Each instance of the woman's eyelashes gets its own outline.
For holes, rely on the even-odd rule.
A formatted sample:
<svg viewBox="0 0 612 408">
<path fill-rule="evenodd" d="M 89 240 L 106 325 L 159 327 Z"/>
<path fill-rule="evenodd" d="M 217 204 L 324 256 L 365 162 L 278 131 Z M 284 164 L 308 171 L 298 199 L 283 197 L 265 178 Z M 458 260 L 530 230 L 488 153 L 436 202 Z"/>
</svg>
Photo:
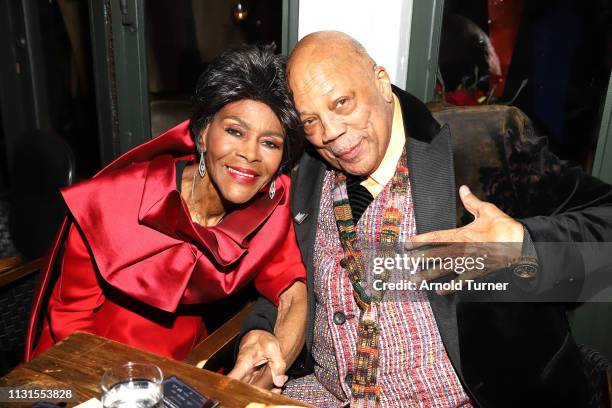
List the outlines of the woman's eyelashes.
<svg viewBox="0 0 612 408">
<path fill-rule="evenodd" d="M 235 128 L 231 127 L 226 127 L 228 128 L 225 128 L 226 133 L 227 133 L 233 136 L 238 137 L 242 136 L 242 132 L 239 130 Z"/>
<path fill-rule="evenodd" d="M 261 142 L 264 147 L 271 149 L 280 149 L 282 146 L 282 142 L 278 142 L 273 140 L 266 139 Z M 225 130 L 229 135 L 236 137 L 241 137 L 245 134 L 242 130 L 232 127 L 226 127 Z"/>
</svg>

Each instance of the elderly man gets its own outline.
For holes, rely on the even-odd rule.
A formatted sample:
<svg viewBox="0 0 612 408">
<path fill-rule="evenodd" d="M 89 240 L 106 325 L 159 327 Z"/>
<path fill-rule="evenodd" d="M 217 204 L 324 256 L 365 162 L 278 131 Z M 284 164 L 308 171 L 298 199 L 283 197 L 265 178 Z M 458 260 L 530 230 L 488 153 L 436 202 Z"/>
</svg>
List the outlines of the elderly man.
<svg viewBox="0 0 612 408">
<path fill-rule="evenodd" d="M 357 40 L 338 32 L 317 32 L 302 39 L 291 54 L 288 65 L 289 81 L 309 145 L 292 177 L 292 205 L 297 238 L 308 273 L 310 319 L 307 333 L 303 376 L 288 381 L 283 393 L 318 406 L 395 406 L 399 407 L 512 406 L 584 406 L 589 397 L 588 381 L 583 372 L 578 350 L 570 335 L 564 310 L 558 305 L 535 303 L 461 303 L 455 295 L 443 296 L 421 293 L 416 301 L 385 301 L 366 294 L 361 286 L 365 276 L 362 245 L 408 241 L 516 242 L 528 248 L 536 241 L 612 241 L 611 187 L 559 161 L 552 167 L 566 170 L 559 174 L 558 189 L 546 199 L 548 207 L 540 215 L 516 221 L 492 204 L 478 199 L 465 185 L 458 190 L 462 203 L 475 218 L 473 222 L 456 229 L 454 207 L 456 188 L 453 177 L 453 160 L 448 127 L 441 127 L 421 102 L 391 84 L 385 68 L 377 66 Z M 237 364 L 230 376 L 253 381 L 263 371 L 261 363 L 269 362 L 277 386 L 284 380 L 281 356 L 302 345 L 289 332 L 272 335 L 276 310 L 262 300 L 247 321 Z M 540 152 L 531 156 L 535 161 L 552 158 Z M 540 279 L 538 284 L 554 283 L 557 279 Z M 540 264 L 543 273 L 555 266 Z"/>
</svg>

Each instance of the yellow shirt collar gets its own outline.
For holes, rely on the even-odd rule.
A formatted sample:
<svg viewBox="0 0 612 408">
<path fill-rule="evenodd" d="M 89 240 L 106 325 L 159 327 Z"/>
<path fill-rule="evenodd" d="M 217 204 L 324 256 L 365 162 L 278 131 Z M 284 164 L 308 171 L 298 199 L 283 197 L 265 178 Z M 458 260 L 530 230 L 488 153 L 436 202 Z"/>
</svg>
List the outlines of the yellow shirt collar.
<svg viewBox="0 0 612 408">
<path fill-rule="evenodd" d="M 399 160 L 403 151 L 406 139 L 404 129 L 403 118 L 400 104 L 396 95 L 393 95 L 394 101 L 394 106 L 392 128 L 389 144 L 384 157 L 378 168 L 366 179 L 361 182 L 361 185 L 365 187 L 375 197 L 382 191 L 384 187 L 392 178 L 395 172 Z"/>
</svg>

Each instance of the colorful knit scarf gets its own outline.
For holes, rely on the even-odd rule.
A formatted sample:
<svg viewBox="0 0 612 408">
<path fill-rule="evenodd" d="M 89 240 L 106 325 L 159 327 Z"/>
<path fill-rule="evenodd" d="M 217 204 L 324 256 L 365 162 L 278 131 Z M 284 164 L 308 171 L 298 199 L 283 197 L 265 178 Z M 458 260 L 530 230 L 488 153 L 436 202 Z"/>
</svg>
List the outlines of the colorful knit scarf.
<svg viewBox="0 0 612 408">
<path fill-rule="evenodd" d="M 347 271 L 353 287 L 355 300 L 362 311 L 358 327 L 358 333 L 355 368 L 351 385 L 351 391 L 355 399 L 362 400 L 365 407 L 374 407 L 379 405 L 380 387 L 377 383 L 377 374 L 379 359 L 379 349 L 378 304 L 384 296 L 384 291 L 373 290 L 369 291 L 364 287 L 367 281 L 362 252 L 360 248 L 354 224 L 346 186 L 346 175 L 337 171 L 335 175 L 335 184 L 332 190 L 332 195 L 334 202 L 334 213 L 341 243 L 345 257 Z M 400 232 L 401 214 L 399 210 L 400 200 L 405 199 L 407 191 L 408 171 L 405 153 L 403 153 L 399 161 L 394 175 L 391 181 L 390 202 L 384 211 L 380 239 L 380 254 L 384 257 L 393 257 Z M 377 277 L 386 283 L 389 277 L 389 272 L 385 271 Z"/>
</svg>

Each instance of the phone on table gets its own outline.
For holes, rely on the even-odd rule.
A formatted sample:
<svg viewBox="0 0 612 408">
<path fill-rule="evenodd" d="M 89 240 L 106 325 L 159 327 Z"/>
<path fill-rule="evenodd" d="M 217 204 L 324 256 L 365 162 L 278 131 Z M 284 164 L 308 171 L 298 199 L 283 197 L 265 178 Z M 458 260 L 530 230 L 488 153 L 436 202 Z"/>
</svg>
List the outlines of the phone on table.
<svg viewBox="0 0 612 408">
<path fill-rule="evenodd" d="M 168 408 L 216 408 L 220 405 L 219 401 L 209 398 L 199 392 L 175 376 L 172 376 L 163 381 L 163 407 Z"/>
</svg>

